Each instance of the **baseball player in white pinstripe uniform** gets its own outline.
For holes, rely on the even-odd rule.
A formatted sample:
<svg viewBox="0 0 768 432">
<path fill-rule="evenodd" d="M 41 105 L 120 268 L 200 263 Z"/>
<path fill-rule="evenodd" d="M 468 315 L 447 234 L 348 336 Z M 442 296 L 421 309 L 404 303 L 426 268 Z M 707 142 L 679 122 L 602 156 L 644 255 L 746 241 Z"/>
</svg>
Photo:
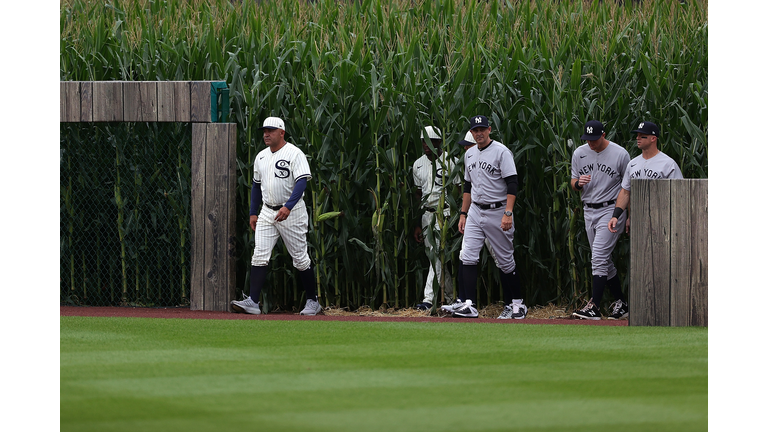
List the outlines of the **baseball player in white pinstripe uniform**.
<svg viewBox="0 0 768 432">
<path fill-rule="evenodd" d="M 465 152 L 465 183 L 458 228 L 460 232 L 464 234 L 460 256 L 463 267 L 463 279 L 466 298 L 464 306 L 453 310 L 452 315 L 456 317 L 476 318 L 478 314 L 476 307 L 476 289 L 480 251 L 486 239 L 490 241 L 502 273 L 501 282 L 505 307 L 498 319 L 523 319 L 527 314 L 527 308 L 523 301 L 520 283 L 513 254 L 514 225 L 513 210 L 517 192 L 517 173 L 512 152 L 500 142 L 490 139 L 491 128 L 486 116 L 478 115 L 470 118 L 470 130 L 477 144 Z"/>
<path fill-rule="evenodd" d="M 423 155 L 413 163 L 413 176 L 417 191 L 417 197 L 425 211 L 422 216 L 420 225 L 414 229 L 414 238 L 419 242 L 424 241 L 427 248 L 437 255 L 440 244 L 439 239 L 441 230 L 436 213 L 439 207 L 440 198 L 444 191 L 445 183 L 457 162 L 455 158 L 448 158 L 447 153 L 442 150 L 442 139 L 438 128 L 431 126 L 426 126 L 421 134 Z M 420 310 L 430 310 L 436 298 L 436 294 L 433 289 L 435 278 L 439 282 L 444 269 L 438 257 L 434 263 L 430 262 L 430 266 L 425 285 L 423 301 L 415 307 Z M 449 304 L 453 296 L 453 285 L 451 277 L 445 277 L 444 298 Z M 423 233 L 431 224 L 435 245 L 433 245 L 428 236 L 424 238 Z M 450 215 L 450 208 L 444 203 L 443 215 L 446 221 Z M 437 154 L 433 153 L 425 139 L 429 139 Z M 454 183 L 459 184 L 461 180 L 457 177 Z"/>
<path fill-rule="evenodd" d="M 623 299 L 620 282 L 611 256 L 620 234 L 612 232 L 608 229 L 608 224 L 613 214 L 616 200 L 630 157 L 626 149 L 606 139 L 604 127 L 601 122 L 593 120 L 587 122 L 581 139 L 588 142 L 576 148 L 572 157 L 571 174 L 571 185 L 574 191 L 581 192 L 586 230 L 592 254 L 592 297 L 583 308 L 574 312 L 573 316 L 580 319 L 601 320 L 600 305 L 607 285 L 616 301 Z M 626 215 L 621 215 L 618 222 L 624 224 Z"/>
<path fill-rule="evenodd" d="M 233 311 L 254 314 L 261 314 L 258 300 L 266 279 L 268 266 L 272 251 L 277 242 L 278 238 L 282 239 L 293 260 L 293 265 L 299 272 L 299 278 L 306 295 L 306 304 L 300 315 L 315 315 L 323 311 L 317 300 L 314 271 L 307 250 L 306 234 L 308 230 L 308 216 L 305 204 L 302 198 L 307 182 L 311 177 L 310 169 L 305 154 L 292 144 L 285 141 L 285 125 L 282 119 L 275 117 L 267 117 L 263 123 L 263 138 L 267 147 L 258 154 L 254 162 L 254 173 L 251 193 L 250 228 L 255 231 L 255 246 L 251 264 L 250 287 L 250 296 L 241 301 L 231 301 Z"/>
</svg>

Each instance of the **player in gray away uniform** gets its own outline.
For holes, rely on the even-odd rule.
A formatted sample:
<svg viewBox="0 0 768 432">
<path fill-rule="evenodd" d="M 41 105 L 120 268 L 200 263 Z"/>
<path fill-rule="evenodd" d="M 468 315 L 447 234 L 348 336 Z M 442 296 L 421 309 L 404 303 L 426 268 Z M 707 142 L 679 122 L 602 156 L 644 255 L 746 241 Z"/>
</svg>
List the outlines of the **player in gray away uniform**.
<svg viewBox="0 0 768 432">
<path fill-rule="evenodd" d="M 453 303 L 442 306 L 441 309 L 447 313 L 452 313 L 455 309 L 459 309 L 465 305 L 463 299 L 467 297 L 464 291 L 463 276 L 463 265 L 459 265 L 457 273 L 457 297 Z M 463 140 L 459 141 L 459 144 L 465 152 L 476 145 L 474 138 L 472 135 L 471 131 L 468 131 Z M 486 238 L 484 243 L 496 265 L 499 268 L 498 260 L 488 239 Z"/>
<path fill-rule="evenodd" d="M 425 129 L 428 137 L 424 137 L 424 130 L 421 135 L 423 155 L 413 163 L 413 178 L 418 191 L 417 198 L 425 211 L 422 216 L 420 223 L 414 230 L 414 237 L 417 242 L 425 241 L 425 246 L 437 255 L 440 244 L 439 240 L 441 230 L 435 213 L 438 209 L 441 195 L 444 189 L 444 181 L 447 180 L 456 163 L 456 159 L 448 159 L 447 153 L 442 151 L 442 140 L 439 129 L 428 125 Z M 435 294 L 433 290 L 433 284 L 436 277 L 439 282 L 444 269 L 439 257 L 435 263 L 431 262 L 425 285 L 423 301 L 416 306 L 417 309 L 426 311 L 431 309 Z M 453 296 L 453 286 L 451 277 L 446 277 L 445 281 L 444 294 L 446 301 L 450 303 Z M 429 238 L 424 238 L 422 234 L 431 224 L 435 242 L 434 247 Z M 446 204 L 442 212 L 446 221 L 450 215 L 450 210 Z M 429 139 L 437 152 L 436 156 L 426 143 L 425 139 Z M 455 183 L 461 183 L 457 176 Z"/>
<path fill-rule="evenodd" d="M 631 179 L 682 179 L 683 177 L 680 169 L 676 162 L 658 149 L 659 127 L 651 122 L 642 122 L 636 130 L 630 131 L 636 134 L 637 145 L 642 153 L 629 162 L 624 175 L 613 214 L 608 224 L 608 229 L 613 233 L 618 232 L 617 225 L 621 216 L 626 211 L 625 231 L 629 233 L 630 225 L 629 204 Z M 620 319 L 628 316 L 628 306 L 622 298 L 612 304 L 609 319 Z"/>
<path fill-rule="evenodd" d="M 505 306 L 504 310 L 498 319 L 523 319 L 527 314 L 527 308 L 523 302 L 520 283 L 513 254 L 514 224 L 512 213 L 517 193 L 517 172 L 512 153 L 508 148 L 501 143 L 490 139 L 489 135 L 492 130 L 486 116 L 478 115 L 470 118 L 470 129 L 477 145 L 466 151 L 464 160 L 465 170 L 465 183 L 458 229 L 464 234 L 460 256 L 463 268 L 463 281 L 466 298 L 464 307 L 453 310 L 452 315 L 458 317 L 476 318 L 478 314 L 476 307 L 476 289 L 480 251 L 487 238 L 496 254 L 499 267 L 502 272 L 501 282 Z"/>
<path fill-rule="evenodd" d="M 574 312 L 573 316 L 580 319 L 601 320 L 599 308 L 606 285 L 616 299 L 623 299 L 620 282 L 611 255 L 620 234 L 608 230 L 607 224 L 611 217 L 624 174 L 630 158 L 629 153 L 622 147 L 606 139 L 603 124 L 596 120 L 586 122 L 584 135 L 580 137 L 588 143 L 578 147 L 572 156 L 571 175 L 571 186 L 576 191 L 580 191 L 584 207 L 585 226 L 592 254 L 592 297 L 584 308 Z M 619 222 L 624 223 L 626 215 L 621 215 Z"/>
<path fill-rule="evenodd" d="M 267 147 L 258 154 L 254 162 L 254 175 L 251 193 L 250 226 L 255 232 L 255 246 L 251 264 L 250 285 L 250 296 L 240 301 L 231 301 L 231 306 L 234 311 L 255 314 L 261 313 L 258 301 L 262 289 L 266 281 L 268 266 L 272 251 L 277 241 L 281 237 L 293 260 L 293 264 L 299 272 L 299 278 L 306 294 L 306 304 L 300 315 L 315 315 L 323 310 L 317 300 L 314 271 L 307 250 L 306 234 L 308 230 L 308 216 L 303 196 L 307 181 L 311 178 L 310 168 L 304 153 L 292 144 L 285 141 L 285 126 L 282 119 L 275 117 L 267 117 L 263 123 L 263 138 Z M 261 211 L 257 211 L 262 204 Z"/>
</svg>

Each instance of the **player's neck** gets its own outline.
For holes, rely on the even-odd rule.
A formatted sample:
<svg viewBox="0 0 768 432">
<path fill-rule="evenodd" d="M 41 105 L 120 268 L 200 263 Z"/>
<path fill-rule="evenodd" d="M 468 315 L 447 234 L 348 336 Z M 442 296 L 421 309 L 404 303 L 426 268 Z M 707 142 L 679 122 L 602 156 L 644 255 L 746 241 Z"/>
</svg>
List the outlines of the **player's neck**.
<svg viewBox="0 0 768 432">
<path fill-rule="evenodd" d="M 485 144 L 482 144 L 478 143 L 477 146 L 478 150 L 482 150 L 486 148 L 490 145 L 493 140 L 489 138 Z"/>
<path fill-rule="evenodd" d="M 270 149 L 272 153 L 274 153 L 278 151 L 286 145 L 288 143 L 284 140 L 281 140 L 280 142 L 272 146 L 269 146 Z"/>
<path fill-rule="evenodd" d="M 652 158 L 656 156 L 656 155 L 660 153 L 660 151 L 657 147 L 653 146 L 652 146 L 647 149 L 642 151 L 642 157 L 647 160 Z"/>
</svg>

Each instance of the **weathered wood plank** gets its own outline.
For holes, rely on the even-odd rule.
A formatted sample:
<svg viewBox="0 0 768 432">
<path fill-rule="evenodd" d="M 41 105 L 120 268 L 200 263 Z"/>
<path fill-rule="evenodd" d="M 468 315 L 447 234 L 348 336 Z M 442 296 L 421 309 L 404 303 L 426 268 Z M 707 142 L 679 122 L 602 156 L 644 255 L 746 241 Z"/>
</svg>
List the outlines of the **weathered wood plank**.
<svg viewBox="0 0 768 432">
<path fill-rule="evenodd" d="M 692 202 L 690 180 L 680 180 L 672 183 L 670 187 L 671 207 L 670 284 L 670 326 L 690 326 L 691 296 L 691 279 L 692 261 L 691 248 L 692 232 L 691 228 L 692 210 L 696 204 Z"/>
<path fill-rule="evenodd" d="M 176 122 L 175 103 L 175 94 L 174 87 L 175 83 L 171 81 L 161 81 L 157 83 L 157 94 L 158 114 L 157 122 Z"/>
<path fill-rule="evenodd" d="M 123 82 L 119 81 L 95 81 L 93 84 L 93 122 L 117 122 L 124 121 L 123 90 Z"/>
<path fill-rule="evenodd" d="M 182 81 L 180 82 L 174 82 L 174 88 L 176 104 L 175 106 L 176 114 L 176 122 L 191 122 L 191 82 L 187 81 Z"/>
<path fill-rule="evenodd" d="M 60 122 L 80 122 L 80 83 L 75 81 L 60 81 Z"/>
<path fill-rule="evenodd" d="M 691 197 L 697 208 L 692 212 L 693 220 L 691 227 L 691 256 L 694 257 L 691 264 L 692 270 L 690 274 L 691 288 L 691 317 L 689 326 L 708 326 L 708 180 L 704 179 L 692 180 Z"/>
<path fill-rule="evenodd" d="M 206 258 L 208 259 L 206 271 L 207 282 L 206 305 L 212 305 L 206 310 L 226 310 L 223 306 L 223 299 L 228 298 L 229 283 L 228 272 L 229 267 L 228 258 L 228 214 L 229 210 L 228 189 L 229 178 L 228 143 L 229 136 L 227 124 L 208 124 L 206 138 L 206 169 L 208 174 L 206 178 L 206 237 Z"/>
<path fill-rule="evenodd" d="M 670 298 L 669 287 L 670 275 L 669 262 L 670 248 L 669 244 L 670 226 L 670 200 L 669 181 L 649 180 L 632 180 L 630 204 L 631 217 L 630 246 L 631 261 L 630 272 L 630 325 L 646 325 L 669 326 L 669 308 Z"/>
<path fill-rule="evenodd" d="M 157 122 L 157 82 L 124 82 L 123 88 L 124 106 L 124 121 L 133 122 Z"/>
<path fill-rule="evenodd" d="M 212 122 L 211 115 L 211 96 L 210 98 L 211 81 L 192 81 L 190 87 L 190 122 L 197 122 L 208 123 Z"/>
<path fill-rule="evenodd" d="M 192 127 L 191 150 L 191 237 L 190 265 L 191 269 L 190 284 L 190 309 L 195 310 L 205 310 L 205 297 L 206 279 L 205 275 L 206 227 L 205 201 L 206 169 L 206 125 L 193 123 Z"/>
<path fill-rule="evenodd" d="M 87 81 L 89 82 L 80 82 L 80 122 L 93 122 L 93 82 Z"/>
<path fill-rule="evenodd" d="M 229 262 L 228 274 L 229 276 L 229 291 L 226 296 L 225 301 L 224 310 L 229 310 L 229 302 L 237 298 L 236 277 L 236 235 L 237 237 L 236 224 L 237 215 L 236 206 L 237 170 L 237 123 L 229 123 L 229 170 L 228 197 L 229 201 L 228 208 L 228 243 L 227 254 Z"/>
</svg>

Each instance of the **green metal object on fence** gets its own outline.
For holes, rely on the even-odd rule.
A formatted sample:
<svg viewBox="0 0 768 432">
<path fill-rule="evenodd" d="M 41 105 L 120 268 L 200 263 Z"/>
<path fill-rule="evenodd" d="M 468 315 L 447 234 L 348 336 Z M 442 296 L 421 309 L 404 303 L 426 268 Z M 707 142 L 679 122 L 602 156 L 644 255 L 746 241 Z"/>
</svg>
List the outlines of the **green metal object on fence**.
<svg viewBox="0 0 768 432">
<path fill-rule="evenodd" d="M 211 82 L 211 118 L 212 122 L 220 122 L 224 123 L 227 122 L 229 111 L 229 91 L 226 82 Z M 219 105 L 219 95 L 221 100 Z M 221 116 L 219 119 L 219 112 Z"/>
</svg>

